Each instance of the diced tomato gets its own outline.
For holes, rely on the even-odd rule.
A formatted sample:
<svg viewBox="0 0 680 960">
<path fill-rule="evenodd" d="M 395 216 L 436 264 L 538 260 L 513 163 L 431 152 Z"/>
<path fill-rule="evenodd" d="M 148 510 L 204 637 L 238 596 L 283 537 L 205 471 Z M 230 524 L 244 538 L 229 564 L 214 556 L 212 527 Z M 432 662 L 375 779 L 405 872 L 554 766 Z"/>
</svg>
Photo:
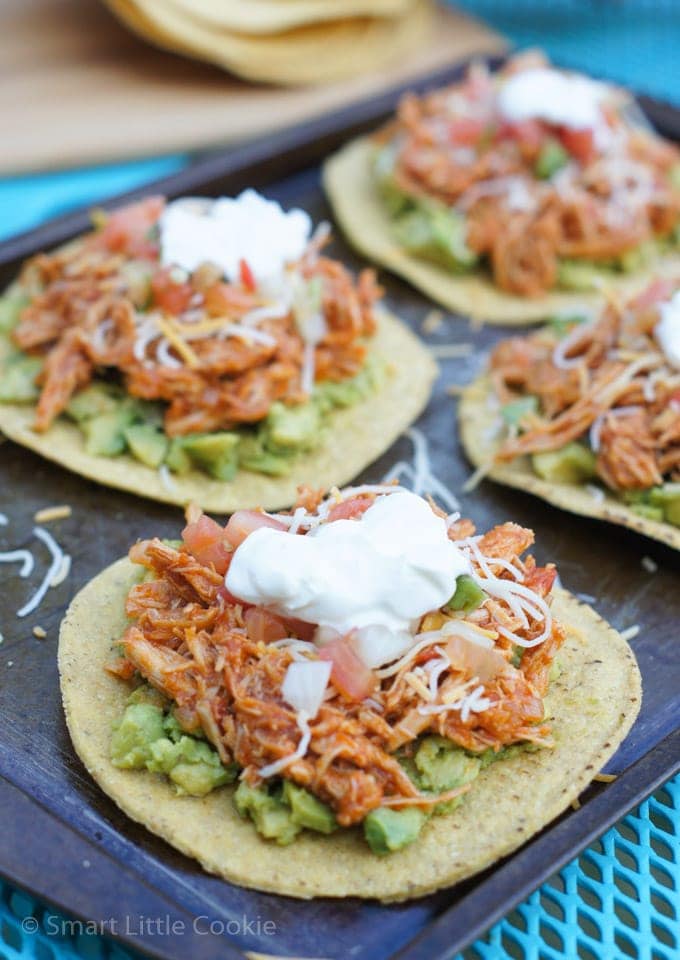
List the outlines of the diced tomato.
<svg viewBox="0 0 680 960">
<path fill-rule="evenodd" d="M 319 659 L 332 662 L 331 681 L 337 690 L 348 699 L 354 701 L 361 701 L 370 695 L 375 688 L 376 678 L 370 669 L 362 662 L 350 644 L 348 637 L 342 637 L 319 648 Z"/>
<path fill-rule="evenodd" d="M 485 125 L 483 121 L 471 118 L 462 117 L 452 122 L 449 126 L 449 139 L 451 143 L 456 146 L 473 146 L 480 142 L 485 130 Z"/>
<path fill-rule="evenodd" d="M 252 607 L 245 612 L 244 619 L 245 625 L 249 638 L 256 643 L 268 643 L 283 639 L 288 636 L 288 630 L 282 619 L 270 612 L 260 607 Z"/>
<path fill-rule="evenodd" d="M 239 262 L 239 275 L 242 286 L 250 293 L 256 293 L 257 285 L 255 277 L 247 261 L 242 257 Z"/>
<path fill-rule="evenodd" d="M 643 311 L 659 303 L 669 299 L 672 295 L 676 287 L 677 282 L 669 278 L 657 278 L 641 293 L 632 301 L 631 308 L 635 311 Z"/>
<path fill-rule="evenodd" d="M 264 527 L 285 531 L 287 527 L 282 523 L 261 512 L 252 510 L 239 510 L 232 515 L 227 524 L 225 530 L 226 539 L 234 548 L 238 547 L 249 535 L 259 528 Z"/>
<path fill-rule="evenodd" d="M 241 290 L 237 287 L 226 283 L 218 283 L 209 287 L 204 293 L 205 309 L 210 316 L 233 315 L 239 315 L 247 312 L 257 306 L 257 300 L 252 294 Z"/>
<path fill-rule="evenodd" d="M 151 286 L 154 304 L 161 309 L 177 316 L 187 309 L 194 294 L 194 290 L 190 284 L 185 282 L 175 282 L 172 277 L 173 270 L 166 268 L 156 272 L 151 281 Z"/>
<path fill-rule="evenodd" d="M 569 153 L 579 162 L 583 164 L 587 163 L 594 156 L 594 138 L 593 131 L 589 129 L 576 130 L 562 127 L 559 134 L 562 144 Z"/>
<path fill-rule="evenodd" d="M 357 496 L 351 497 L 334 505 L 329 512 L 327 519 L 331 522 L 342 519 L 350 519 L 360 517 L 374 502 L 373 498 L 365 496 Z"/>
<path fill-rule="evenodd" d="M 182 538 L 189 552 L 200 562 L 206 565 L 213 565 L 217 573 L 223 575 L 227 572 L 233 552 L 225 530 L 221 525 L 207 516 L 202 514 L 197 520 L 188 524 L 182 532 Z"/>
<path fill-rule="evenodd" d="M 671 393 L 669 400 L 669 401 L 673 403 L 680 403 L 680 389 L 678 389 Z"/>
<path fill-rule="evenodd" d="M 538 120 L 527 120 L 516 122 L 505 122 L 501 123 L 496 132 L 496 140 L 510 139 L 518 141 L 521 144 L 531 149 L 537 149 L 541 146 L 546 135 L 545 127 Z"/>
<path fill-rule="evenodd" d="M 98 236 L 101 243 L 111 251 L 125 253 L 133 257 L 152 258 L 158 255 L 158 241 L 150 236 L 151 228 L 157 224 L 165 205 L 165 198 L 158 196 L 147 198 L 137 203 L 124 207 L 109 214 L 107 221 Z"/>
</svg>

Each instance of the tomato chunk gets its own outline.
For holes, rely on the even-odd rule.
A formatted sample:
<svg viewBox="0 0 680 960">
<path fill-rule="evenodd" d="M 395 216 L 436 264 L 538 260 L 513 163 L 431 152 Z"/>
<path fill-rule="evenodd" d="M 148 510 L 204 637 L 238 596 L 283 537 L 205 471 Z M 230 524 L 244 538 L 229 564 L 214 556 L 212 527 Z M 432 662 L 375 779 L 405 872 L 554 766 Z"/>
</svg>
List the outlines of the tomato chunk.
<svg viewBox="0 0 680 960">
<path fill-rule="evenodd" d="M 242 257 L 239 262 L 239 275 L 242 286 L 250 293 L 255 293 L 257 286 L 255 277 L 247 261 Z"/>
<path fill-rule="evenodd" d="M 257 307 L 257 299 L 250 293 L 239 289 L 235 286 L 225 283 L 217 283 L 209 287 L 204 294 L 205 308 L 210 316 L 235 315 L 241 315 Z"/>
<path fill-rule="evenodd" d="M 661 302 L 670 299 L 676 287 L 676 282 L 669 278 L 657 278 L 641 293 L 632 301 L 631 306 L 632 310 L 645 310 L 650 308 Z"/>
<path fill-rule="evenodd" d="M 532 150 L 539 148 L 545 138 L 545 128 L 538 120 L 526 120 L 517 122 L 505 122 L 501 123 L 496 133 L 496 140 L 510 139 L 518 141 L 518 143 Z"/>
<path fill-rule="evenodd" d="M 264 527 L 285 531 L 287 527 L 281 522 L 258 511 L 250 510 L 239 510 L 232 515 L 227 524 L 225 530 L 226 539 L 234 548 L 238 547 L 249 535 L 259 528 Z"/>
<path fill-rule="evenodd" d="M 154 304 L 163 310 L 176 315 L 180 314 L 188 308 L 194 292 L 190 284 L 185 282 L 178 283 L 172 279 L 172 269 L 165 268 L 156 272 L 151 281 L 151 286 Z"/>
<path fill-rule="evenodd" d="M 483 121 L 471 118 L 461 117 L 452 122 L 449 126 L 449 141 L 455 146 L 474 146 L 480 141 L 484 133 L 485 125 Z"/>
<path fill-rule="evenodd" d="M 593 131 L 589 129 L 576 130 L 562 127 L 560 131 L 560 140 L 567 151 L 579 162 L 584 164 L 590 161 L 595 153 Z"/>
<path fill-rule="evenodd" d="M 146 198 L 139 202 L 111 212 L 99 236 L 100 241 L 109 251 L 125 253 L 133 257 L 152 258 L 158 255 L 158 242 L 150 236 L 151 228 L 158 222 L 165 205 L 165 199 L 160 196 Z"/>
<path fill-rule="evenodd" d="M 320 648 L 319 653 L 319 658 L 331 662 L 331 681 L 338 691 L 346 698 L 353 701 L 361 701 L 370 695 L 375 688 L 376 679 L 372 672 L 360 659 L 350 644 L 348 637 L 341 637 Z"/>
<path fill-rule="evenodd" d="M 245 626 L 250 639 L 257 643 L 261 642 L 268 643 L 283 639 L 288 636 L 288 629 L 281 618 L 261 607 L 252 607 L 245 611 L 244 618 Z"/>
<path fill-rule="evenodd" d="M 359 517 L 373 504 L 374 498 L 366 496 L 355 496 L 334 505 L 329 512 L 327 519 L 331 522 L 341 519 L 350 519 Z"/>
<path fill-rule="evenodd" d="M 182 532 L 182 538 L 187 548 L 192 555 L 203 564 L 213 566 L 217 573 L 224 575 L 228 569 L 233 551 L 232 547 L 228 540 L 225 529 L 206 515 L 201 515 L 197 520 L 188 524 Z"/>
</svg>

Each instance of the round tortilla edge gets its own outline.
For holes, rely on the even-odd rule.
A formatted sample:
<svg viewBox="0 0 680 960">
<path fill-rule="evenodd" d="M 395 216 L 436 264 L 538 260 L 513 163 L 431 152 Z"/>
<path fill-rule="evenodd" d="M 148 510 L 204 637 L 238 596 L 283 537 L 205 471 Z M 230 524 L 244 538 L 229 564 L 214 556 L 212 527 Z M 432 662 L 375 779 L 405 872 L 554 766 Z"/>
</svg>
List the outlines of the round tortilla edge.
<svg viewBox="0 0 680 960">
<path fill-rule="evenodd" d="M 555 506 L 574 514 L 594 518 L 625 527 L 680 551 L 680 528 L 664 522 L 655 521 L 639 516 L 626 504 L 604 492 L 602 500 L 592 495 L 585 485 L 552 483 L 536 476 L 528 462 L 528 458 L 523 457 L 509 463 L 494 464 L 485 476 L 500 483 L 537 496 Z M 468 458 L 476 468 L 492 461 L 495 448 L 494 428 L 498 422 L 498 409 L 493 388 L 489 376 L 482 376 L 467 387 L 461 396 L 458 414 L 461 441 Z"/>
<path fill-rule="evenodd" d="M 602 305 L 602 294 L 591 292 L 552 292 L 541 298 L 529 299 L 505 293 L 480 272 L 455 275 L 443 268 L 412 255 L 400 248 L 392 236 L 390 221 L 385 212 L 370 170 L 371 137 L 361 137 L 344 146 L 327 160 L 323 169 L 323 184 L 336 218 L 350 244 L 364 256 L 377 262 L 408 281 L 426 295 L 444 307 L 490 325 L 528 325 L 565 311 Z M 652 269 L 612 279 L 608 286 L 624 296 L 632 296 L 646 285 L 654 275 L 677 275 L 680 265 L 680 255 L 659 258 Z"/>
<path fill-rule="evenodd" d="M 262 841 L 250 823 L 240 819 L 229 799 L 233 788 L 225 787 L 201 799 L 176 796 L 168 781 L 154 774 L 116 769 L 108 759 L 111 724 L 122 712 L 130 689 L 101 668 L 111 645 L 126 626 L 123 603 L 128 588 L 139 579 L 139 570 L 124 558 L 103 571 L 75 597 L 61 626 L 59 645 L 60 682 L 67 723 L 75 750 L 93 778 L 126 815 L 200 863 L 205 870 L 239 885 L 299 898 L 356 896 L 390 902 L 421 896 L 464 879 L 511 852 L 568 807 L 612 755 L 627 733 L 640 709 L 641 679 L 631 647 L 593 610 L 562 590 L 556 592 L 553 609 L 568 628 L 568 638 L 559 656 L 561 674 L 552 684 L 546 705 L 556 743 L 553 750 L 525 751 L 492 765 L 482 772 L 456 812 L 430 820 L 418 841 L 402 851 L 383 858 L 372 855 L 357 829 L 324 836 L 306 831 L 288 848 Z"/>
<path fill-rule="evenodd" d="M 32 405 L 0 404 L 0 430 L 10 439 L 80 475 L 105 485 L 159 501 L 182 506 L 192 500 L 211 512 L 226 514 L 241 508 L 277 509 L 294 503 L 298 484 L 327 488 L 345 485 L 389 448 L 427 405 L 438 368 L 428 349 L 407 326 L 388 313 L 381 312 L 371 351 L 388 362 L 389 370 L 384 382 L 364 401 L 330 413 L 326 435 L 319 448 L 295 459 L 289 476 L 277 477 L 241 470 L 232 481 L 221 482 L 195 470 L 185 476 L 171 475 L 171 482 L 165 485 L 159 472 L 142 464 L 130 456 L 104 457 L 87 454 L 79 427 L 60 418 L 45 434 L 38 434 L 31 427 L 34 409 Z M 0 341 L 0 362 L 4 353 Z"/>
</svg>

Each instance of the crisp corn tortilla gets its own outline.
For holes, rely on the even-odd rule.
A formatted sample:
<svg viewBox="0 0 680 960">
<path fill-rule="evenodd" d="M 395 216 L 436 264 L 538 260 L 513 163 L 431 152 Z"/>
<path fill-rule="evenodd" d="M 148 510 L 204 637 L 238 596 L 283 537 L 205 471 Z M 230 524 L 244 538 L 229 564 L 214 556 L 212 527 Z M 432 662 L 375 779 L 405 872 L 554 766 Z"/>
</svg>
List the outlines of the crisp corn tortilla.
<svg viewBox="0 0 680 960">
<path fill-rule="evenodd" d="M 454 274 L 441 267 L 416 257 L 399 246 L 394 238 L 390 219 L 385 209 L 372 175 L 372 157 L 374 146 L 369 136 L 351 142 L 326 161 L 324 168 L 324 184 L 336 218 L 349 242 L 366 257 L 381 264 L 407 280 L 433 300 L 452 311 L 489 324 L 526 325 L 566 311 L 602 305 L 603 294 L 596 292 L 552 292 L 541 298 L 531 299 L 505 293 L 493 283 L 490 275 L 480 270 L 465 274 Z M 643 289 L 652 277 L 677 274 L 680 269 L 680 254 L 659 258 L 652 269 L 611 277 L 603 274 L 603 286 L 624 296 L 631 296 Z"/>
<path fill-rule="evenodd" d="M 160 0 L 105 0 L 110 9 L 135 32 L 158 46 L 211 62 L 253 81 L 291 85 L 328 83 L 379 68 L 404 56 L 425 43 L 432 23 L 432 0 L 417 0 L 413 7 L 400 17 L 354 17 L 318 24 L 311 24 L 271 35 L 240 33 L 216 28 L 186 17 L 185 13 Z"/>
<path fill-rule="evenodd" d="M 537 476 L 531 466 L 529 457 L 525 456 L 508 463 L 494 464 L 485 475 L 496 481 L 536 495 L 556 506 L 575 514 L 596 518 L 626 527 L 680 550 L 680 528 L 667 523 L 650 520 L 639 516 L 626 504 L 605 492 L 601 499 L 592 493 L 586 485 L 551 483 Z M 459 417 L 462 443 L 468 458 L 477 467 L 492 463 L 498 443 L 498 430 L 500 423 L 499 405 L 490 378 L 483 376 L 466 388 L 460 400 Z"/>
<path fill-rule="evenodd" d="M 460 807 L 451 814 L 430 819 L 415 844 L 385 858 L 372 854 L 359 830 L 339 830 L 330 837 L 305 831 L 287 848 L 263 841 L 249 821 L 241 821 L 230 800 L 234 787 L 224 787 L 203 798 L 177 797 L 165 778 L 144 772 L 116 769 L 108 759 L 112 723 L 122 715 L 130 687 L 102 670 L 112 642 L 125 630 L 124 600 L 131 585 L 139 580 L 139 569 L 125 558 L 106 569 L 75 597 L 62 624 L 59 643 L 59 667 L 64 708 L 73 745 L 88 771 L 122 811 L 184 853 L 198 860 L 205 870 L 239 885 L 301 898 L 358 896 L 392 902 L 420 896 L 462 880 L 511 852 L 568 807 L 612 755 L 627 733 L 640 708 L 641 679 L 634 655 L 623 638 L 590 608 L 562 590 L 556 590 L 553 611 L 570 632 L 558 658 L 561 670 L 546 700 L 546 715 L 552 725 L 556 747 L 535 752 L 523 751 L 482 770 Z"/>
<path fill-rule="evenodd" d="M 275 477 L 239 469 L 233 481 L 218 481 L 199 471 L 172 476 L 166 484 L 158 471 L 146 466 L 127 454 L 114 457 L 94 456 L 86 451 L 82 433 L 77 425 L 64 418 L 57 419 L 46 433 L 36 433 L 32 428 L 35 410 L 32 405 L 0 404 L 0 430 L 9 438 L 78 474 L 106 485 L 160 501 L 181 505 L 194 501 L 211 512 L 228 513 L 241 508 L 275 509 L 291 505 L 296 499 L 297 487 L 302 484 L 325 489 L 346 484 L 385 451 L 422 411 L 428 402 L 437 367 L 426 347 L 402 322 L 386 313 L 379 312 L 377 334 L 372 338 L 371 353 L 387 363 L 385 380 L 367 399 L 347 408 L 329 413 L 324 439 L 316 450 L 294 458 L 289 476 Z M 0 337 L 0 369 L 8 350 L 7 343 Z"/>
<path fill-rule="evenodd" d="M 167 0 L 168 5 L 192 19 L 202 21 L 207 25 L 237 32 L 256 34 L 273 34 L 309 24 L 326 22 L 360 16 L 391 17 L 402 15 L 413 5 L 413 0 L 314 0 L 234 0 Z"/>
</svg>

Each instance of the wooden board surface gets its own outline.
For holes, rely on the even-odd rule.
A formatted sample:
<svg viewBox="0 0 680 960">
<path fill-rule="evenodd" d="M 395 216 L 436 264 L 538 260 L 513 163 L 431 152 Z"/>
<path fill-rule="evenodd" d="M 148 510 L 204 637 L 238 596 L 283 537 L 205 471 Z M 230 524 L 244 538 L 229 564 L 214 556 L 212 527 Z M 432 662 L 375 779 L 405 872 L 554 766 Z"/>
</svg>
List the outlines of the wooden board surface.
<svg viewBox="0 0 680 960">
<path fill-rule="evenodd" d="M 0 110 L 4 130 L 0 174 L 45 169 L 218 145 L 257 136 L 345 105 L 478 52 L 501 52 L 503 39 L 483 25 L 455 11 L 439 10 L 428 48 L 388 69 L 327 87 L 287 89 L 247 84 L 215 68 L 155 49 L 127 32 L 97 0 L 0 0 Z"/>
</svg>

